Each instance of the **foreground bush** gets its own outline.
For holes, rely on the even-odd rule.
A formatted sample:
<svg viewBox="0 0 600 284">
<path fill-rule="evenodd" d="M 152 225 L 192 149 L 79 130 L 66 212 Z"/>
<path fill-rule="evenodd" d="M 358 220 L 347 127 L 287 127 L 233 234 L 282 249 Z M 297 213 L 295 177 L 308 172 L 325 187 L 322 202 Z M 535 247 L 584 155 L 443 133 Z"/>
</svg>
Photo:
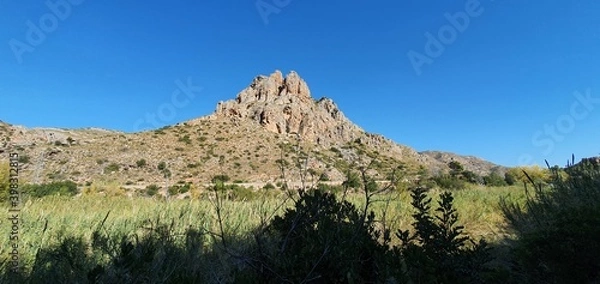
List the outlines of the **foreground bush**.
<svg viewBox="0 0 600 284">
<path fill-rule="evenodd" d="M 396 234 L 403 244 L 399 249 L 406 265 L 409 278 L 415 283 L 485 283 L 486 273 L 490 271 L 486 264 L 492 259 L 486 243 L 482 241 L 475 243 L 469 237 L 464 235 L 462 226 L 457 225 L 458 215 L 453 207 L 453 198 L 450 192 L 442 193 L 436 209 L 437 215 L 431 215 L 431 198 L 427 197 L 425 189 L 417 188 L 412 191 L 412 205 L 416 211 L 413 216 L 415 220 L 413 224 L 414 232 L 411 236 L 410 231 L 398 231 Z"/>
<path fill-rule="evenodd" d="M 431 198 L 427 197 L 425 189 L 417 188 L 412 191 L 414 213 L 413 234 L 408 231 L 398 231 L 396 235 L 401 242 L 400 246 L 390 247 L 390 233 L 385 223 L 376 222 L 373 212 L 368 213 L 368 202 L 365 211 L 358 210 L 351 204 L 343 200 L 337 200 L 335 195 L 317 190 L 301 194 L 294 207 L 287 210 L 283 216 L 277 216 L 267 227 L 268 234 L 257 242 L 256 255 L 248 258 L 257 260 L 253 266 L 255 270 L 255 278 L 260 278 L 262 283 L 304 282 L 331 283 L 490 283 L 492 270 L 487 266 L 492 258 L 486 243 L 482 241 L 476 243 L 462 233 L 463 227 L 458 225 L 458 216 L 453 206 L 453 195 L 448 192 L 442 194 L 434 215 L 430 212 Z"/>
<path fill-rule="evenodd" d="M 528 283 L 598 283 L 600 279 L 600 169 L 594 160 L 584 160 L 581 164 L 567 166 L 565 170 L 571 177 L 562 178 L 558 171 L 554 173 L 554 177 L 549 186 L 538 184 L 534 178 L 530 176 L 530 182 L 533 186 L 533 192 L 529 195 L 524 208 L 506 201 L 502 201 L 502 209 L 508 221 L 518 238 L 515 244 L 514 254 L 518 265 L 517 270 Z"/>
<path fill-rule="evenodd" d="M 389 238 L 389 232 L 385 234 L 384 242 L 380 243 L 379 238 L 382 232 L 377 230 L 373 211 L 369 214 L 359 212 L 354 205 L 346 201 L 338 201 L 335 195 L 317 190 L 312 190 L 307 193 L 301 193 L 293 208 L 288 209 L 283 216 L 276 216 L 267 229 L 273 243 L 269 246 L 270 250 L 260 256 L 262 262 L 268 269 L 263 277 L 266 282 L 274 283 L 289 282 L 298 283 L 315 280 L 319 283 L 346 283 L 352 280 L 356 283 L 373 282 L 383 282 L 389 275 L 390 262 L 388 246 Z"/>
</svg>

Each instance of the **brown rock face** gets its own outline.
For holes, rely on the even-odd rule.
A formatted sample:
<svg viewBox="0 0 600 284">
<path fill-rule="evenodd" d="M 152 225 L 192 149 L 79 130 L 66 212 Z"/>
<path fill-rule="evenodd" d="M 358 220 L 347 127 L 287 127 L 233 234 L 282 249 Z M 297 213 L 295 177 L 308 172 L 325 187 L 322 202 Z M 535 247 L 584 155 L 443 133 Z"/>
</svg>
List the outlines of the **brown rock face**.
<svg viewBox="0 0 600 284">
<path fill-rule="evenodd" d="M 310 91 L 306 83 L 296 72 L 292 71 L 284 78 L 280 71 L 276 71 L 269 76 L 257 76 L 248 87 L 240 92 L 234 100 L 219 103 L 215 115 L 222 117 L 228 117 L 238 119 L 250 119 L 257 122 L 269 131 L 281 134 L 297 134 L 301 139 L 319 144 L 324 146 L 343 143 L 360 136 L 364 131 L 347 119 L 331 99 L 325 98 L 315 101 L 311 96 Z"/>
</svg>

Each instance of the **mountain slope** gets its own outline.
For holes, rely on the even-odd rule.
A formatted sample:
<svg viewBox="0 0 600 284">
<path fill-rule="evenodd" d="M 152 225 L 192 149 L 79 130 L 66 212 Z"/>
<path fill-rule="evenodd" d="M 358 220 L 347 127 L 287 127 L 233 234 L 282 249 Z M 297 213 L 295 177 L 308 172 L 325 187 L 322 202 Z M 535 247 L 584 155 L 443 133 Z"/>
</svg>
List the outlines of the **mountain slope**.
<svg viewBox="0 0 600 284">
<path fill-rule="evenodd" d="M 488 174 L 493 171 L 503 175 L 507 168 L 490 162 L 477 157 L 471 156 L 463 156 L 452 153 L 439 151 L 423 151 L 418 154 L 428 157 L 437 161 L 444 165 L 446 165 L 451 162 L 454 161 L 458 162 L 463 165 L 466 169 L 471 171 L 479 175 L 484 175 Z"/>
<path fill-rule="evenodd" d="M 322 177 L 335 181 L 342 181 L 348 168 L 371 164 L 371 174 L 383 180 L 394 168 L 401 166 L 403 175 L 408 179 L 417 178 L 426 168 L 431 172 L 445 171 L 450 158 L 465 164 L 465 169 L 485 175 L 499 166 L 475 158 L 443 153 L 428 152 L 418 153 L 413 149 L 396 143 L 382 136 L 368 133 L 347 119 L 333 101 L 327 98 L 313 99 L 307 84 L 293 71 L 284 77 L 281 72 L 277 71 L 269 76 L 258 76 L 232 100 L 218 103 L 213 114 L 157 130 L 130 134 L 99 129 L 77 129 L 27 128 L 0 122 L 0 152 L 17 151 L 22 157 L 23 177 L 30 182 L 47 182 L 53 180 L 70 179 L 82 184 L 107 180 L 140 188 L 153 183 L 167 184 L 190 182 L 200 184 L 207 183 L 214 175 L 225 174 L 236 180 L 247 182 L 276 182 L 284 175 L 287 180 L 300 181 L 300 169 L 310 170 L 313 179 Z"/>
</svg>

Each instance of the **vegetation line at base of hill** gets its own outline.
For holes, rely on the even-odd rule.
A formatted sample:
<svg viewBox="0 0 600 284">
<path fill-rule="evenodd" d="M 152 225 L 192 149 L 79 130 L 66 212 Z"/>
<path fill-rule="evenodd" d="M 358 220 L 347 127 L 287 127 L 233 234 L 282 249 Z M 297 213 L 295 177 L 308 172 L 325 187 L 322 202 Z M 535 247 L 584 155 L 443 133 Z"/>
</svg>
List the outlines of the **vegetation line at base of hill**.
<svg viewBox="0 0 600 284">
<path fill-rule="evenodd" d="M 30 198 L 24 204 L 22 211 L 23 224 L 21 240 L 21 269 L 19 273 L 11 272 L 6 243 L 2 242 L 0 283 L 47 283 L 51 278 L 57 283 L 287 283 L 567 283 L 594 283 L 600 280 L 600 167 L 594 159 L 562 168 L 551 168 L 549 177 L 538 179 L 534 174 L 522 173 L 528 181 L 527 188 L 470 186 L 466 189 L 436 190 L 423 185 L 400 190 L 395 189 L 396 183 L 375 184 L 362 169 L 357 170 L 358 180 L 348 179 L 339 192 L 332 193 L 325 187 L 296 192 L 274 189 L 266 190 L 263 197 L 253 196 L 245 201 L 231 197 L 230 192 L 236 190 L 219 181 L 208 192 L 182 200 L 172 200 L 110 196 L 99 197 L 86 194 L 70 198 L 72 185 L 67 183 L 55 188 L 61 195 L 46 196 L 44 189 L 32 187 Z M 0 231 L 7 232 L 8 222 L 1 221 Z"/>
</svg>

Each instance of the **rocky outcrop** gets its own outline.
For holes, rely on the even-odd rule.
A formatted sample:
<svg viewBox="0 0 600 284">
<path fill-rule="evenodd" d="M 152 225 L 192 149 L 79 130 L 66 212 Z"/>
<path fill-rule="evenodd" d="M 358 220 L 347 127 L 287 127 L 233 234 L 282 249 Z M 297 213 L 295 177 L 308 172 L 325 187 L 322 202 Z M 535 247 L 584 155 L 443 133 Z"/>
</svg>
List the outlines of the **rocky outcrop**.
<svg viewBox="0 0 600 284">
<path fill-rule="evenodd" d="M 279 70 L 268 76 L 257 76 L 248 87 L 240 92 L 234 100 L 219 103 L 214 116 L 227 117 L 238 119 L 252 119 L 269 131 L 281 134 L 293 134 L 304 140 L 326 146 L 334 144 L 340 144 L 351 140 L 359 136 L 364 131 L 347 119 L 334 102 L 328 98 L 322 98 L 318 100 L 314 100 L 306 83 L 296 72 L 291 71 L 285 78 Z"/>
</svg>

